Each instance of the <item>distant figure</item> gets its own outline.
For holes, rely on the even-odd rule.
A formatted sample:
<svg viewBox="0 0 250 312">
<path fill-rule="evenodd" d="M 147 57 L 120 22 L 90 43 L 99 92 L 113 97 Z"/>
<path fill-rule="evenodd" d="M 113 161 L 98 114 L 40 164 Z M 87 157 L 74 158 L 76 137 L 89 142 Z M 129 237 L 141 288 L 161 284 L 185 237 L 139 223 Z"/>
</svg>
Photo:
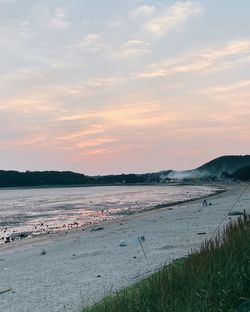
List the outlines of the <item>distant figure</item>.
<svg viewBox="0 0 250 312">
<path fill-rule="evenodd" d="M 208 203 L 207 205 L 207 200 L 205 198 L 203 201 L 203 207 L 207 207 Z"/>
</svg>

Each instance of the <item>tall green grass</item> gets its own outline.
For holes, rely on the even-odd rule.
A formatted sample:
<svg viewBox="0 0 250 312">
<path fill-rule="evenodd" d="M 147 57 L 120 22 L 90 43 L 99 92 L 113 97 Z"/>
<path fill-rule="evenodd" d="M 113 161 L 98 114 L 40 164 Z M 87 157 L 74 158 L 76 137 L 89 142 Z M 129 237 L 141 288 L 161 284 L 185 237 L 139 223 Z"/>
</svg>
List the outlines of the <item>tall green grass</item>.
<svg viewBox="0 0 250 312">
<path fill-rule="evenodd" d="M 188 257 L 166 266 L 158 272 L 134 285 L 104 299 L 99 303 L 92 307 L 83 309 L 83 312 L 204 312 L 224 312 L 234 311 L 238 304 L 250 297 L 250 217 L 245 215 L 236 221 L 228 224 L 225 228 L 222 234 L 217 234 L 211 241 L 206 241 L 198 252 L 193 252 Z"/>
</svg>

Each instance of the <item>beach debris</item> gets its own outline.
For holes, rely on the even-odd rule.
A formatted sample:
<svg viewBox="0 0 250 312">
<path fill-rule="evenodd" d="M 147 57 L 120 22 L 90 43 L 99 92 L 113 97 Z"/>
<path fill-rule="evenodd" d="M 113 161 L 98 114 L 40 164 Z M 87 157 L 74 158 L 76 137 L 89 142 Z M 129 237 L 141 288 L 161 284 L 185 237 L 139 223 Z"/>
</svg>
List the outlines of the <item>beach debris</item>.
<svg viewBox="0 0 250 312">
<path fill-rule="evenodd" d="M 240 216 L 244 215 L 244 213 L 239 211 L 232 211 L 228 213 L 228 216 Z"/>
<path fill-rule="evenodd" d="M 11 238 L 13 241 L 17 239 L 22 239 L 26 238 L 30 236 L 32 236 L 33 232 L 29 231 L 25 231 L 27 232 L 18 232 L 12 233 Z"/>
<path fill-rule="evenodd" d="M 20 233 L 19 238 L 20 236 L 20 240 L 21 239 L 28 237 L 29 236 L 25 233 Z"/>
<path fill-rule="evenodd" d="M 12 237 L 8 236 L 7 237 L 6 236 L 4 241 L 5 245 L 6 243 L 10 243 L 11 239 L 11 238 Z"/>
<path fill-rule="evenodd" d="M 8 289 L 1 291 L 0 290 L 0 294 L 2 294 L 12 291 L 12 288 L 8 288 Z"/>
<path fill-rule="evenodd" d="M 91 232 L 96 231 L 100 231 L 104 229 L 103 227 L 99 227 L 97 228 L 93 228 L 92 227 Z"/>
<path fill-rule="evenodd" d="M 122 247 L 126 247 L 127 245 L 126 241 L 122 239 L 123 240 L 120 240 L 119 246 Z"/>
<path fill-rule="evenodd" d="M 41 255 L 46 255 L 46 251 L 43 249 L 40 254 Z"/>
</svg>

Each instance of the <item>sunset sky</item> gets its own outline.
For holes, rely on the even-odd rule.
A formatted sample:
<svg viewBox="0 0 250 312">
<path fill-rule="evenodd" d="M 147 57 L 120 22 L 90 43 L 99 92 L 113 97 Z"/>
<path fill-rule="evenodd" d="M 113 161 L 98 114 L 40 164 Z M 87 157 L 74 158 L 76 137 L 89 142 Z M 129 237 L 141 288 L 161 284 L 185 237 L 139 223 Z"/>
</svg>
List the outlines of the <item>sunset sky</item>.
<svg viewBox="0 0 250 312">
<path fill-rule="evenodd" d="M 250 154 L 250 0 L 203 0 L 199 1 L 141 0 L 0 0 L 0 165 L 0 169 L 33 170 L 70 170 L 93 175 L 98 174 L 159 171 L 165 169 L 191 169 L 219 156 L 229 154 Z"/>
</svg>

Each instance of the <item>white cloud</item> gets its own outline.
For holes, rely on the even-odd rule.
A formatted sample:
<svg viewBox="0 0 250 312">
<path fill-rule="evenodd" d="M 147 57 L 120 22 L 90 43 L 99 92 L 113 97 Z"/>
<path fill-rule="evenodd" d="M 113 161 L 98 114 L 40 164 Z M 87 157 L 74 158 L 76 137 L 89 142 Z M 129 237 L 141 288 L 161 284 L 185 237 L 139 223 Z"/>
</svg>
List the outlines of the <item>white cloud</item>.
<svg viewBox="0 0 250 312">
<path fill-rule="evenodd" d="M 116 52 L 113 54 L 115 57 L 122 58 L 132 58 L 144 55 L 150 53 L 151 49 L 151 48 L 150 44 L 144 41 L 140 40 L 129 40 L 124 44 L 120 50 L 121 51 Z"/>
<path fill-rule="evenodd" d="M 210 49 L 204 50 L 204 52 L 200 55 L 206 58 L 211 60 L 215 60 L 219 58 L 222 58 L 239 54 L 249 53 L 250 51 L 250 40 L 234 40 L 236 41 L 231 41 L 225 44 L 224 47 L 219 48 L 215 49 Z"/>
<path fill-rule="evenodd" d="M 25 113 L 29 114 L 34 113 L 48 113 L 57 112 L 59 108 L 52 106 L 48 103 L 44 102 L 45 101 L 35 99 L 27 96 L 26 98 L 19 98 L 15 97 L 6 99 L 0 99 L 0 111 L 3 112 L 11 112 L 20 114 L 21 113 Z"/>
<path fill-rule="evenodd" d="M 234 92 L 240 90 L 238 89 L 243 89 L 247 88 L 248 91 L 250 84 L 250 80 L 242 80 L 240 81 L 226 85 L 211 87 L 202 89 L 202 90 L 194 92 L 197 94 L 204 95 L 208 95 L 212 94 Z"/>
<path fill-rule="evenodd" d="M 90 33 L 88 34 L 87 34 L 81 39 L 76 42 L 66 46 L 66 49 L 72 53 L 76 53 L 80 51 L 95 52 L 102 52 L 107 51 L 111 49 L 111 47 L 106 43 L 104 38 L 102 38 L 101 34 L 97 33 Z"/>
<path fill-rule="evenodd" d="M 149 70 L 139 75 L 142 78 L 149 78 L 164 77 L 175 74 L 197 72 L 211 72 L 226 69 L 230 69 L 236 66 L 244 64 L 250 62 L 250 40 L 237 40 L 226 43 L 222 46 L 206 49 L 200 49 L 191 51 L 184 54 L 176 58 L 166 60 L 162 62 L 157 63 L 150 65 Z"/>
<path fill-rule="evenodd" d="M 199 3 L 195 2 L 188 1 L 186 2 L 177 2 L 172 6 L 168 7 L 162 12 L 159 11 L 157 15 L 150 19 L 145 22 L 144 27 L 145 30 L 159 37 L 163 36 L 174 29 L 178 28 L 186 23 L 191 18 L 196 16 L 200 16 L 203 12 L 203 7 Z"/>
<path fill-rule="evenodd" d="M 151 16 L 156 12 L 156 8 L 155 7 L 151 5 L 152 6 L 146 5 L 144 5 L 137 8 L 129 14 L 132 19 L 138 19 L 147 17 L 147 18 Z"/>
</svg>

